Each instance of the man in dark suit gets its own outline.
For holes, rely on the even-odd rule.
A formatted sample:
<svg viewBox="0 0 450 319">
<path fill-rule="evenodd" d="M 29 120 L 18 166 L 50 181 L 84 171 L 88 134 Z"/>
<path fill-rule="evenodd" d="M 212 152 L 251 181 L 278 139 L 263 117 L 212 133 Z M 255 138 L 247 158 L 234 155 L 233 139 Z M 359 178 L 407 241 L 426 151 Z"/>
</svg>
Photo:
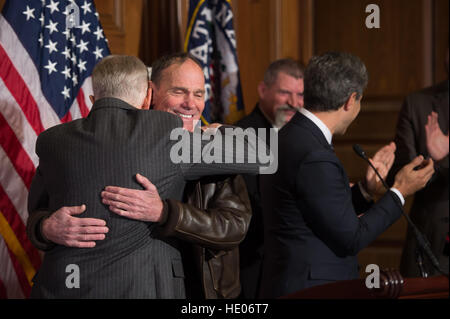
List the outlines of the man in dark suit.
<svg viewBox="0 0 450 319">
<path fill-rule="evenodd" d="M 413 158 L 420 154 L 426 157 L 431 157 L 435 164 L 435 173 L 426 187 L 415 194 L 410 213 L 411 219 L 428 239 L 434 254 L 438 259 L 441 268 L 448 271 L 449 265 L 449 255 L 444 253 L 445 242 L 449 231 L 449 177 L 448 173 L 449 167 L 449 139 L 448 135 L 449 125 L 449 81 L 447 80 L 436 85 L 414 93 L 406 97 L 399 115 L 395 139 L 397 147 L 396 159 L 389 177 L 392 179 L 394 175 L 402 166 Z M 400 270 L 403 276 L 418 277 L 422 275 L 417 261 L 421 256 L 424 266 L 423 271 L 429 275 L 439 275 L 426 256 L 418 250 L 417 243 L 412 230 L 408 229 L 406 240 L 402 255 Z"/>
<path fill-rule="evenodd" d="M 135 57 L 111 56 L 102 60 L 92 72 L 95 102 L 88 117 L 49 129 L 38 138 L 36 150 L 40 158 L 40 164 L 30 190 L 29 201 L 30 220 L 35 220 L 41 209 L 44 216 L 59 209 L 66 209 L 65 214 L 56 213 L 49 217 L 70 219 L 70 214 L 84 212 L 75 228 L 93 227 L 86 233 L 70 239 L 81 246 L 92 249 L 71 248 L 64 244 L 56 246 L 46 253 L 42 266 L 34 279 L 32 297 L 51 298 L 183 298 L 185 294 L 181 257 L 175 241 L 154 238 L 153 233 L 158 218 L 149 219 L 145 222 L 126 218 L 109 212 L 107 207 L 101 203 L 100 194 L 105 185 L 117 185 L 129 188 L 140 188 L 133 178 L 136 172 L 151 178 L 163 198 L 181 199 L 186 180 L 197 179 L 201 176 L 221 173 L 258 172 L 257 164 L 230 164 L 180 163 L 176 164 L 171 157 L 171 150 L 175 142 L 169 138 L 172 131 L 182 126 L 181 118 L 166 112 L 141 110 L 149 107 L 152 92 L 147 79 L 147 70 L 144 64 Z M 204 92 L 204 79 L 200 68 L 192 62 L 189 66 L 200 70 L 189 77 L 188 83 L 196 89 L 188 95 L 195 99 L 202 99 Z M 74 232 L 69 228 L 58 229 L 57 236 L 48 238 L 56 243 L 68 242 L 61 232 Z M 88 236 L 91 230 L 99 241 L 107 231 L 106 239 L 96 243 Z M 85 203 L 72 212 L 67 206 Z M 72 269 L 76 269 L 75 274 L 66 273 Z M 52 225 L 44 220 L 41 225 Z"/>
<path fill-rule="evenodd" d="M 245 129 L 249 128 L 265 130 L 266 142 L 270 148 L 270 129 L 278 130 L 291 119 L 294 114 L 303 106 L 303 67 L 294 60 L 287 58 L 273 61 L 265 72 L 263 81 L 260 82 L 257 88 L 259 99 L 251 114 L 238 121 L 236 125 Z M 262 265 L 264 237 L 261 198 L 259 186 L 259 175 L 245 175 L 244 177 L 249 194 L 252 208 L 252 217 L 247 235 L 240 245 L 240 260 L 242 291 L 241 297 L 248 299 L 257 298 L 258 294 Z"/>
<path fill-rule="evenodd" d="M 344 53 L 331 52 L 312 58 L 305 71 L 304 107 L 279 132 L 279 170 L 272 176 L 260 176 L 264 215 L 265 247 L 260 297 L 265 298 L 279 297 L 306 288 L 339 280 L 358 279 L 357 254 L 401 216 L 403 197 L 408 196 L 424 186 L 433 173 L 433 161 L 424 162 L 422 157 L 417 157 L 396 175 L 394 187 L 386 193 L 373 205 L 364 198 L 380 192 L 381 184 L 372 170 L 368 169 L 365 181 L 350 188 L 348 178 L 342 165 L 334 153 L 331 142 L 333 134 L 344 134 L 347 128 L 358 115 L 363 91 L 367 83 L 367 74 L 365 66 L 357 57 Z M 377 152 L 371 161 L 384 177 L 394 161 L 395 144 L 391 143 Z M 413 169 L 420 164 L 426 166 L 418 171 Z"/>
</svg>

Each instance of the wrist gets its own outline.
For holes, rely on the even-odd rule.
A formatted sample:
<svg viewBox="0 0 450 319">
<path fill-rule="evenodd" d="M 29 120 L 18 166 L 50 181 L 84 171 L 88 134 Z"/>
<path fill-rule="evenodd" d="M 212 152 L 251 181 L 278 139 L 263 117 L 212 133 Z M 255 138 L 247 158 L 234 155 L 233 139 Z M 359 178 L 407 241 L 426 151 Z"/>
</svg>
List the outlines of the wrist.
<svg viewBox="0 0 450 319">
<path fill-rule="evenodd" d="M 38 234 L 40 235 L 40 239 L 45 243 L 49 244 L 53 244 L 53 240 L 52 242 L 49 238 L 50 237 L 48 232 L 49 226 L 49 217 L 51 216 L 46 216 L 48 217 L 45 217 L 40 221 L 38 225 L 39 229 Z"/>
<path fill-rule="evenodd" d="M 394 183 L 391 188 L 395 189 L 402 194 L 403 197 L 407 197 L 408 195 L 405 190 L 401 185 L 400 183 L 394 182 Z"/>
<path fill-rule="evenodd" d="M 162 225 L 166 222 L 168 218 L 169 208 L 167 203 L 165 200 L 161 200 L 160 202 L 162 206 L 161 209 L 161 213 L 159 217 L 158 223 L 161 225 Z"/>
<path fill-rule="evenodd" d="M 404 196 L 403 195 L 397 188 L 393 187 L 389 189 L 391 190 L 389 191 L 391 191 L 397 195 L 397 196 L 400 200 L 402 206 L 404 206 L 405 202 Z"/>
</svg>

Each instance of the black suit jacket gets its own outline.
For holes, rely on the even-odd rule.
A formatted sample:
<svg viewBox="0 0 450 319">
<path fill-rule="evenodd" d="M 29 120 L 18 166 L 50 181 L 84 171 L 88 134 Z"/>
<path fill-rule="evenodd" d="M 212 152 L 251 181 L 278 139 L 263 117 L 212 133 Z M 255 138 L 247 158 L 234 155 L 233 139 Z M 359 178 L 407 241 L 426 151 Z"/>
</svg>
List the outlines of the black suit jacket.
<svg viewBox="0 0 450 319">
<path fill-rule="evenodd" d="M 96 101 L 87 118 L 56 126 L 42 133 L 37 140 L 36 149 L 40 162 L 29 193 L 29 204 L 30 220 L 40 210 L 55 211 L 61 207 L 86 204 L 87 210 L 79 217 L 90 217 L 104 219 L 109 229 L 105 240 L 97 242 L 96 248 L 86 249 L 73 248 L 58 245 L 46 253 L 43 263 L 35 277 L 31 297 L 50 298 L 181 298 L 185 297 L 183 268 L 176 241 L 154 239 L 153 232 L 155 224 L 128 219 L 112 213 L 101 202 L 100 192 L 108 185 L 116 185 L 129 188 L 142 189 L 134 179 L 135 173 L 141 173 L 154 183 L 163 199 L 170 198 L 181 200 L 186 180 L 196 179 L 203 175 L 233 173 L 257 172 L 257 165 L 230 164 L 226 166 L 222 164 L 184 163 L 174 163 L 170 155 L 176 141 L 170 139 L 171 130 L 182 127 L 182 122 L 178 117 L 167 112 L 139 110 L 118 99 L 106 98 Z M 79 268 L 80 288 L 67 288 L 66 281 L 71 272 L 67 273 L 68 265 L 75 265 Z"/>
<path fill-rule="evenodd" d="M 419 155 L 429 157 L 426 145 L 426 139 L 425 126 L 432 111 L 438 113 L 439 125 L 444 134 L 448 134 L 449 130 L 449 81 L 447 80 L 436 85 L 411 94 L 406 97 L 399 115 L 395 139 L 397 147 L 395 161 L 389 177 L 391 184 L 398 170 Z M 413 221 L 429 241 L 433 252 L 440 262 L 442 269 L 449 269 L 449 257 L 444 252 L 445 240 L 449 230 L 449 155 L 435 163 L 435 173 L 425 188 L 415 194 L 410 216 Z M 408 229 L 407 237 L 402 256 L 400 270 L 404 276 L 413 277 L 421 276 L 416 261 L 416 251 L 417 245 L 412 230 Z M 437 273 L 428 260 L 424 258 L 427 270 L 429 274 Z"/>
<path fill-rule="evenodd" d="M 371 242 L 397 219 L 402 214 L 397 202 L 399 197 L 387 194 L 370 208 L 363 198 L 358 187 L 350 188 L 348 178 L 341 163 L 317 126 L 299 112 L 279 133 L 279 169 L 275 175 L 261 176 L 261 187 L 264 215 L 265 244 L 263 270 L 260 297 L 265 298 L 279 297 L 312 286 L 339 280 L 346 280 L 358 278 L 357 253 Z M 366 212 L 361 218 L 357 218 L 357 213 Z"/>
<path fill-rule="evenodd" d="M 239 247 L 240 257 L 240 277 L 242 288 L 242 297 L 248 299 L 256 298 L 258 294 L 262 266 L 264 237 L 262 210 L 262 206 L 260 190 L 259 175 L 243 175 L 246 184 L 250 199 L 252 211 L 252 216 L 247 234 L 245 238 Z M 270 148 L 270 129 L 273 127 L 263 114 L 258 103 L 250 114 L 235 124 L 243 129 L 252 128 L 256 130 L 260 128 L 266 130 L 266 142 Z"/>
</svg>

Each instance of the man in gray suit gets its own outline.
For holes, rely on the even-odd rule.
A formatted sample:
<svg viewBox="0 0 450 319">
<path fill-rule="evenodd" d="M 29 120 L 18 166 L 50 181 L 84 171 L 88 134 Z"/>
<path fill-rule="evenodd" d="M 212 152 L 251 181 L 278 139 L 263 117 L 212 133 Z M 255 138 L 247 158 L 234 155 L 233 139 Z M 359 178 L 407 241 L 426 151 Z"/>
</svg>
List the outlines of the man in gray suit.
<svg viewBox="0 0 450 319">
<path fill-rule="evenodd" d="M 96 236 L 102 236 L 108 231 L 107 240 L 99 242 L 89 250 L 58 245 L 46 253 L 42 266 L 35 278 L 31 297 L 87 298 L 184 298 L 184 287 L 181 260 L 176 243 L 153 238 L 152 233 L 155 223 L 132 220 L 110 213 L 100 200 L 100 193 L 106 185 L 118 185 L 129 188 L 140 188 L 133 178 L 137 171 L 150 178 L 158 189 L 162 198 L 181 199 L 186 180 L 198 178 L 206 174 L 258 172 L 257 164 L 224 164 L 185 163 L 175 164 L 170 157 L 170 151 L 174 143 L 169 137 L 171 131 L 182 125 L 180 118 L 165 112 L 139 110 L 148 108 L 152 93 L 147 81 L 147 71 L 144 64 L 136 58 L 112 56 L 101 61 L 96 67 L 93 74 L 94 95 L 96 99 L 88 118 L 50 128 L 38 138 L 36 151 L 40 158 L 40 164 L 30 190 L 29 201 L 30 219 L 39 214 L 38 210 L 55 211 L 62 207 L 86 203 L 77 212 L 84 211 L 85 223 L 76 225 L 81 228 L 90 225 L 94 219 L 99 223 L 93 226 L 103 229 Z"/>
</svg>

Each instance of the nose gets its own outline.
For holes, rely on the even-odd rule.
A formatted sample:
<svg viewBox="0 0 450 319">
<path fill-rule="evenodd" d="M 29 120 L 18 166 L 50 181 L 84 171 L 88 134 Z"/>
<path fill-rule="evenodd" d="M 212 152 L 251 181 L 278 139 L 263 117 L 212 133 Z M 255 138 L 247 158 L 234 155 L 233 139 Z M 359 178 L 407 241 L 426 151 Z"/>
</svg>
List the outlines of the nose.
<svg viewBox="0 0 450 319">
<path fill-rule="evenodd" d="M 301 96 L 301 97 L 296 94 L 290 94 L 288 100 L 288 104 L 293 107 L 295 108 L 299 108 L 303 107 L 303 96 Z"/>
<path fill-rule="evenodd" d="M 298 101 L 297 101 L 298 99 L 295 94 L 289 94 L 289 96 L 288 101 L 287 101 L 290 106 L 294 107 L 298 107 Z"/>
<path fill-rule="evenodd" d="M 195 101 L 193 93 L 186 93 L 182 107 L 189 110 L 194 108 L 195 106 Z"/>
<path fill-rule="evenodd" d="M 299 103 L 298 101 L 298 105 L 300 106 L 301 109 L 304 105 L 304 98 L 302 94 L 299 98 L 298 96 Z"/>
</svg>

